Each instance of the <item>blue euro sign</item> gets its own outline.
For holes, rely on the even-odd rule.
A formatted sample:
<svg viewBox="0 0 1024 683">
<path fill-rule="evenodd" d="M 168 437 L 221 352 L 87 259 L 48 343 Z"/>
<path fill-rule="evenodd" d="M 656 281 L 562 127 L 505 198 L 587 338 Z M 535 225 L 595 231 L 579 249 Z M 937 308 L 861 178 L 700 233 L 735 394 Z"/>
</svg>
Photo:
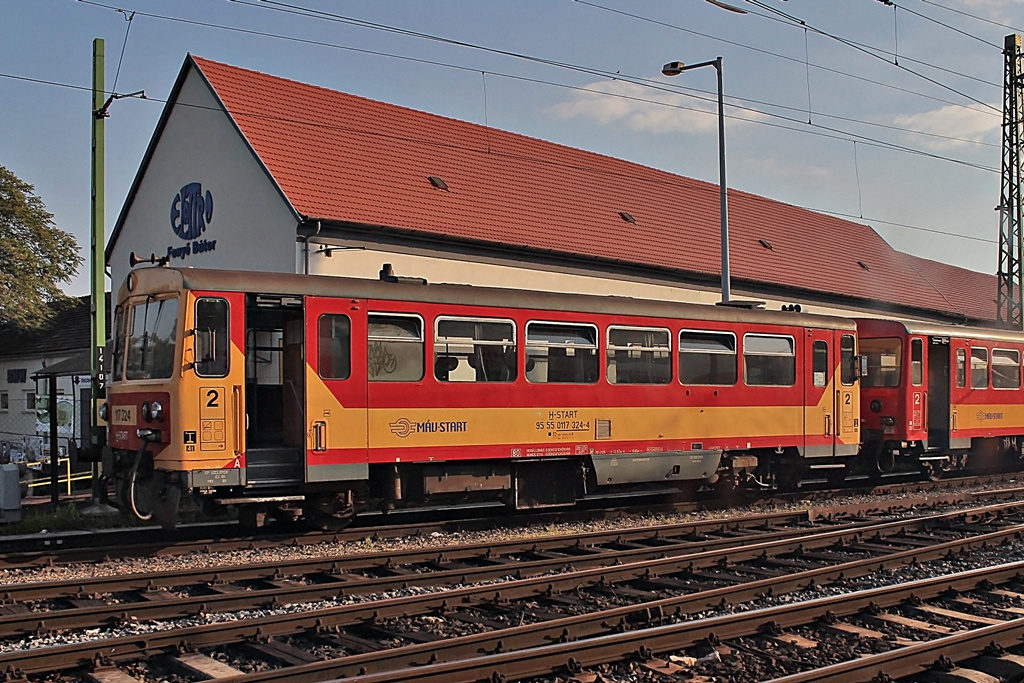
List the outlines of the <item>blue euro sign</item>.
<svg viewBox="0 0 1024 683">
<path fill-rule="evenodd" d="M 170 216 L 171 227 L 178 236 L 185 240 L 197 239 L 205 230 L 213 215 L 213 198 L 209 189 L 203 195 L 201 183 L 193 183 L 184 185 L 172 201 Z"/>
<path fill-rule="evenodd" d="M 208 189 L 205 194 L 205 223 L 208 224 L 211 222 L 213 214 L 213 198 L 211 193 Z"/>
</svg>

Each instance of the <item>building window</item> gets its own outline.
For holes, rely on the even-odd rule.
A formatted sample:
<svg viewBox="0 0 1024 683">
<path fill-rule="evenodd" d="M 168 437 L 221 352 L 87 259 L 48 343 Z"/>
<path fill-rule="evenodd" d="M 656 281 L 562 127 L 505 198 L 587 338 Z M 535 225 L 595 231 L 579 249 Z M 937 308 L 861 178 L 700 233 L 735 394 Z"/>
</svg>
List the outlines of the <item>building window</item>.
<svg viewBox="0 0 1024 683">
<path fill-rule="evenodd" d="M 424 375 L 424 346 L 423 323 L 419 316 L 411 315 L 370 313 L 368 319 L 368 381 L 421 381 Z"/>
<path fill-rule="evenodd" d="M 7 383 L 9 384 L 26 383 L 27 379 L 27 369 L 23 368 L 19 369 L 7 369 Z"/>
<path fill-rule="evenodd" d="M 463 382 L 512 382 L 517 376 L 515 325 L 511 320 L 444 317 L 437 318 L 434 346 L 434 375 L 440 381 Z"/>
<path fill-rule="evenodd" d="M 526 324 L 526 379 L 532 383 L 596 383 L 599 374 L 598 331 L 596 325 L 531 321 Z"/>
<path fill-rule="evenodd" d="M 795 385 L 796 369 L 795 346 L 793 338 L 788 336 L 748 334 L 743 339 L 744 377 L 745 383 L 750 386 L 791 386 Z"/>
<path fill-rule="evenodd" d="M 344 315 L 327 315 L 320 315 L 318 322 L 318 374 L 325 379 L 349 379 L 351 370 L 351 355 L 350 351 L 351 343 L 351 326 L 350 319 Z"/>
<path fill-rule="evenodd" d="M 698 385 L 735 385 L 737 375 L 736 337 L 732 333 L 683 330 L 679 333 L 678 355 L 679 359 L 679 376 L 681 384 Z"/>
<path fill-rule="evenodd" d="M 994 349 L 992 353 L 992 384 L 995 389 L 1017 389 L 1021 386 L 1019 356 L 1019 350 Z"/>
<path fill-rule="evenodd" d="M 984 389 L 988 387 L 988 350 L 985 348 L 976 348 L 971 348 L 971 388 Z"/>
<path fill-rule="evenodd" d="M 648 328 L 634 328 L 613 326 L 608 328 L 607 363 L 607 376 L 610 384 L 668 384 L 672 378 L 671 362 L 670 333 L 668 329 Z"/>
<path fill-rule="evenodd" d="M 24 393 L 24 405 L 21 411 L 28 413 L 30 412 L 35 413 L 37 406 L 37 401 L 36 392 L 33 390 L 26 390 Z"/>
<path fill-rule="evenodd" d="M 9 411 L 9 392 L 3 390 L 0 394 L 0 411 L 5 412 Z"/>
</svg>

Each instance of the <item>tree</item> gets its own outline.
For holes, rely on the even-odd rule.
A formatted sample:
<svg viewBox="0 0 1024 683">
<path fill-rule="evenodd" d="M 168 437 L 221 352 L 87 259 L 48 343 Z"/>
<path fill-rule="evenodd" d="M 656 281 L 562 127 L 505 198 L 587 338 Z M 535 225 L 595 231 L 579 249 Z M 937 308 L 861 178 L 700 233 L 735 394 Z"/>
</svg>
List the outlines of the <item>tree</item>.
<svg viewBox="0 0 1024 683">
<path fill-rule="evenodd" d="M 33 186 L 21 180 L 12 172 L 0 164 L 0 324 L 12 324 L 20 327 L 37 328 L 55 311 L 54 303 L 69 299 L 57 285 L 68 282 L 76 275 L 83 260 L 79 253 L 78 243 L 72 234 L 57 228 L 41 199 L 35 195 Z"/>
</svg>

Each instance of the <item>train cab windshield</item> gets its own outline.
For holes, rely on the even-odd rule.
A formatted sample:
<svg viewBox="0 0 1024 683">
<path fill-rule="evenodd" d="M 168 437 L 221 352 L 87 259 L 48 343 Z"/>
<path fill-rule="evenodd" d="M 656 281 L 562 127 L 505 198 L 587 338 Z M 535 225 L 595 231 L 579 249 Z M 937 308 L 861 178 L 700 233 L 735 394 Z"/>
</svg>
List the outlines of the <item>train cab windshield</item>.
<svg viewBox="0 0 1024 683">
<path fill-rule="evenodd" d="M 115 339 L 113 359 L 113 381 L 133 380 L 166 379 L 171 377 L 175 366 L 175 349 L 177 330 L 178 299 L 172 296 L 159 298 L 151 297 L 135 302 L 129 302 L 118 307 L 115 322 Z"/>
<path fill-rule="evenodd" d="M 867 359 L 867 375 L 861 378 L 862 386 L 867 387 L 896 387 L 900 385 L 901 369 L 901 340 L 897 338 L 861 338 L 860 343 L 861 352 Z"/>
</svg>

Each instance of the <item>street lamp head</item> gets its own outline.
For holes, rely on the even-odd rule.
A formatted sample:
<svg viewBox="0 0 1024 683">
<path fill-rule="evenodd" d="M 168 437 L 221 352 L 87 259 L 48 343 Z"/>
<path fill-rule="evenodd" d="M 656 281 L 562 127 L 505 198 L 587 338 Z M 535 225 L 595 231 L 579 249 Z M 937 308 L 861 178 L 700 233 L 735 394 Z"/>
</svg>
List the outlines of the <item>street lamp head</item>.
<svg viewBox="0 0 1024 683">
<path fill-rule="evenodd" d="M 664 64 L 662 70 L 664 76 L 674 76 L 678 75 L 684 71 L 685 67 L 683 62 L 675 61 Z"/>
</svg>

